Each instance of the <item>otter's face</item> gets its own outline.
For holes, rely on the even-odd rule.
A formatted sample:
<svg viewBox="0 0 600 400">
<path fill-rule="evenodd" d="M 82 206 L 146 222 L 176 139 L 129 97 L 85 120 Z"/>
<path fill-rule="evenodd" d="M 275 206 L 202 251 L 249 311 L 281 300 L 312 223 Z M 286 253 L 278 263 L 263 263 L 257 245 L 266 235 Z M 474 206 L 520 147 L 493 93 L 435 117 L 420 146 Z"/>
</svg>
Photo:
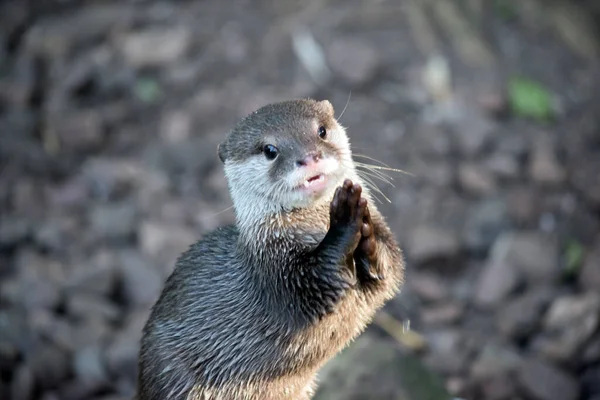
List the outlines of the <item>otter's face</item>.
<svg viewBox="0 0 600 400">
<path fill-rule="evenodd" d="M 228 180 L 236 211 L 252 206 L 256 212 L 266 208 L 273 211 L 307 207 L 322 199 L 329 200 L 337 186 L 341 184 L 353 167 L 348 139 L 344 129 L 335 121 L 333 108 L 328 101 L 298 100 L 273 104 L 263 107 L 240 122 L 229 135 L 225 142 L 219 146 L 218 153 L 225 166 L 225 172 Z"/>
</svg>

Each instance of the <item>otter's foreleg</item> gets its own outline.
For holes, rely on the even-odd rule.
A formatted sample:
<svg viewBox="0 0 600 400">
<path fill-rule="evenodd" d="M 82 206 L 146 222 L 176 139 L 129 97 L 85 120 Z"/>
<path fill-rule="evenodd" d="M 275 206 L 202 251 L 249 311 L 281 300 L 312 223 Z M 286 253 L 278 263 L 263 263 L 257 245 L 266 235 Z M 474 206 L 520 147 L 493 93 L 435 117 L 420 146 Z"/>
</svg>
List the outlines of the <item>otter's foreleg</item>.
<svg viewBox="0 0 600 400">
<path fill-rule="evenodd" d="M 380 289 L 383 287 L 388 287 L 393 290 L 398 285 L 403 273 L 404 264 L 402 255 L 392 234 L 381 218 L 372 218 L 367 207 L 364 214 L 361 230 L 361 239 L 353 255 L 355 263 L 357 279 L 364 287 L 371 289 Z"/>
<path fill-rule="evenodd" d="M 303 267 L 298 278 L 304 288 L 297 293 L 305 299 L 298 303 L 307 308 L 303 311 L 310 316 L 320 316 L 333 311 L 336 305 L 346 293 L 357 281 L 351 260 L 352 255 L 361 239 L 361 229 L 367 205 L 367 200 L 361 197 L 362 187 L 347 180 L 337 189 L 330 205 L 330 227 L 321 243 L 312 251 L 305 255 L 305 262 L 300 263 Z"/>
</svg>

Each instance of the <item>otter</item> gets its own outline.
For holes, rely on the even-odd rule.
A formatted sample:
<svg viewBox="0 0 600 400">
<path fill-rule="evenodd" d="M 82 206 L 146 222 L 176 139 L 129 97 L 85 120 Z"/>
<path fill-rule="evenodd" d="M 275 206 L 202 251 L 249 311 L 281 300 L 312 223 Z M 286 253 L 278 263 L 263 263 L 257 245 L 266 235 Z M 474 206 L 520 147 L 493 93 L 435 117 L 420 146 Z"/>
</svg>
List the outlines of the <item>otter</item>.
<svg viewBox="0 0 600 400">
<path fill-rule="evenodd" d="M 317 374 L 321 367 L 364 331 L 378 309 L 399 292 L 404 280 L 404 258 L 393 234 L 373 203 L 368 188 L 364 188 L 354 166 L 348 136 L 334 116 L 333 106 L 326 100 L 301 99 L 265 105 L 239 121 L 217 148 L 218 157 L 223 165 L 235 212 L 235 224 L 219 228 L 207 234 L 179 257 L 144 327 L 140 348 L 137 400 L 179 399 L 198 400 L 307 400 L 313 397 L 317 387 Z"/>
</svg>

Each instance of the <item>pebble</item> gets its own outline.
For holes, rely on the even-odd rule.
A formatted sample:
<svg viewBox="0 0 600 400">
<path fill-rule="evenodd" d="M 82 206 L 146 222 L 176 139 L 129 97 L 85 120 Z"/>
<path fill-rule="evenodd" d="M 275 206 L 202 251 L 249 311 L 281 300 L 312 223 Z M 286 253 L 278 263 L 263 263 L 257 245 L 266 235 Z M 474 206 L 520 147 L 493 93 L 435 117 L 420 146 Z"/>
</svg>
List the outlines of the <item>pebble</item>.
<svg viewBox="0 0 600 400">
<path fill-rule="evenodd" d="M 92 230 L 101 238 L 112 239 L 126 239 L 132 236 L 135 232 L 138 212 L 134 203 L 125 201 L 121 203 L 114 203 L 98 205 L 92 208 L 90 216 L 90 222 Z"/>
<path fill-rule="evenodd" d="M 448 297 L 448 292 L 447 287 L 439 276 L 431 273 L 415 272 L 410 278 L 408 283 L 417 295 L 425 301 L 435 302 L 443 300 Z"/>
<path fill-rule="evenodd" d="M 482 166 L 470 163 L 464 163 L 459 166 L 458 171 L 458 179 L 461 186 L 467 191 L 476 195 L 489 195 L 495 191 L 497 184 L 494 176 Z"/>
<path fill-rule="evenodd" d="M 533 180 L 544 185 L 559 185 L 565 181 L 567 177 L 566 171 L 564 169 L 557 160 L 553 147 L 544 141 L 536 141 L 529 166 L 529 173 Z"/>
<path fill-rule="evenodd" d="M 571 182 L 575 188 L 579 191 L 588 202 L 595 207 L 600 206 L 600 174 L 597 173 L 600 171 L 600 158 L 592 154 L 588 156 L 583 156 L 576 160 L 574 166 L 572 166 Z"/>
<path fill-rule="evenodd" d="M 35 350 L 27 360 L 28 364 L 32 370 L 36 382 L 42 388 L 46 389 L 55 387 L 68 378 L 71 372 L 69 356 L 54 346 L 44 345 L 39 349 Z"/>
<path fill-rule="evenodd" d="M 333 41 L 330 45 L 328 51 L 330 65 L 334 73 L 338 74 L 350 83 L 354 85 L 360 85 L 365 83 L 373 77 L 379 65 L 379 55 L 374 45 L 357 39 L 352 39 L 340 38 Z"/>
<path fill-rule="evenodd" d="M 10 391 L 10 398 L 13 400 L 32 400 L 34 392 L 35 387 L 35 383 L 33 374 L 30 369 L 27 365 L 21 365 L 15 370 Z"/>
<path fill-rule="evenodd" d="M 84 293 L 73 293 L 68 296 L 66 303 L 66 309 L 71 316 L 82 319 L 93 319 L 98 318 L 110 321 L 116 321 L 120 315 L 120 309 L 114 304 L 107 299 L 96 295 Z"/>
<path fill-rule="evenodd" d="M 560 273 L 558 244 L 555 237 L 543 233 L 532 231 L 508 231 L 499 236 L 492 249 L 490 256 L 492 260 L 505 264 L 509 264 L 515 267 L 517 272 L 527 281 L 533 284 L 548 282 L 553 282 L 558 278 Z"/>
<path fill-rule="evenodd" d="M 27 219 L 15 216 L 4 215 L 0 222 L 0 248 L 6 248 L 14 246 L 20 242 L 24 241 L 30 233 L 30 225 Z"/>
<path fill-rule="evenodd" d="M 548 358 L 559 361 L 568 361 L 574 358 L 597 330 L 600 325 L 600 294 L 593 292 L 587 294 L 562 296 L 553 301 L 543 320 L 544 335 L 537 338 L 532 345 L 534 349 Z"/>
<path fill-rule="evenodd" d="M 464 308 L 461 304 L 454 302 L 444 304 L 436 305 L 425 308 L 421 311 L 421 320 L 424 324 L 431 325 L 437 325 L 450 324 L 454 323 L 460 319 L 464 312 Z"/>
<path fill-rule="evenodd" d="M 191 32 L 187 27 L 181 25 L 176 27 L 158 28 L 154 28 L 141 31 L 131 32 L 125 35 L 120 41 L 121 50 L 126 61 L 134 67 L 160 66 L 169 64 L 183 57 L 187 52 L 190 46 L 192 37 Z"/>
<path fill-rule="evenodd" d="M 87 261 L 87 266 L 80 268 L 73 268 L 73 273 L 69 276 L 66 287 L 71 290 L 78 291 L 95 295 L 108 297 L 112 295 L 115 288 L 116 280 L 116 270 L 115 265 L 116 261 L 113 254 L 107 250 L 98 250 L 98 252 Z"/>
<path fill-rule="evenodd" d="M 191 244 L 198 240 L 198 236 L 190 229 L 180 225 L 166 223 L 153 221 L 145 221 L 140 224 L 138 232 L 139 243 L 143 254 L 153 257 L 160 257 L 161 260 L 167 260 L 171 262 L 183 252 L 188 249 Z"/>
<path fill-rule="evenodd" d="M 464 155 L 472 156 L 482 151 L 488 144 L 491 140 L 497 125 L 493 121 L 493 120 L 475 107 L 469 105 L 465 105 L 462 110 L 463 111 L 459 117 L 453 121 L 452 128 L 452 132 L 458 144 L 461 151 Z"/>
<path fill-rule="evenodd" d="M 497 323 L 498 328 L 505 336 L 519 340 L 527 337 L 534 333 L 535 329 L 539 327 L 544 311 L 555 295 L 552 287 L 545 286 L 537 286 L 522 294 L 512 299 L 501 307 L 498 314 Z"/>
<path fill-rule="evenodd" d="M 520 166 L 518 161 L 515 156 L 507 153 L 495 152 L 486 159 L 484 163 L 485 168 L 500 178 L 505 179 L 515 179 L 519 177 L 520 173 Z"/>
<path fill-rule="evenodd" d="M 54 133 L 60 141 L 62 147 L 75 151 L 82 151 L 94 149 L 101 145 L 104 139 L 104 127 L 100 115 L 94 111 L 83 111 L 76 114 L 61 117 L 54 120 L 49 120 L 49 125 L 48 129 Z"/>
<path fill-rule="evenodd" d="M 517 369 L 522 361 L 522 357 L 518 353 L 517 349 L 509 345 L 499 343 L 489 342 L 483 348 L 471 366 L 470 371 L 471 377 L 477 380 L 481 380 L 504 374 L 511 373 Z"/>
<path fill-rule="evenodd" d="M 575 378 L 551 364 L 540 359 L 530 358 L 524 361 L 519 367 L 517 371 L 517 380 L 529 396 L 534 400 L 577 400 L 579 397 L 580 388 Z"/>
<path fill-rule="evenodd" d="M 586 255 L 578 277 L 579 286 L 585 290 L 595 292 L 600 292 L 600 240 L 596 240 L 591 250 Z"/>
<path fill-rule="evenodd" d="M 519 276 L 514 266 L 497 260 L 491 259 L 485 264 L 484 268 L 481 272 L 478 281 L 474 297 L 474 301 L 477 306 L 484 308 L 494 307 L 498 305 L 512 293 L 513 293 L 519 284 Z"/>
<path fill-rule="evenodd" d="M 462 337 L 459 331 L 451 329 L 440 329 L 426 335 L 430 351 L 425 358 L 425 363 L 441 373 L 454 375 L 463 373 L 468 364 L 468 354 L 462 348 Z"/>
<path fill-rule="evenodd" d="M 85 347 L 79 350 L 75 355 L 73 361 L 73 368 L 75 375 L 80 382 L 81 385 L 85 386 L 88 391 L 92 391 L 100 388 L 108 384 L 108 378 L 107 373 L 103 364 L 102 350 L 97 346 L 92 347 Z"/>
<path fill-rule="evenodd" d="M 123 251 L 119 256 L 119 270 L 122 287 L 122 294 L 127 305 L 131 307 L 145 306 L 149 306 L 157 300 L 163 285 L 163 278 L 154 265 L 149 260 L 145 260 L 139 253 L 132 251 Z"/>
<path fill-rule="evenodd" d="M 489 400 L 507 400 L 509 399 L 520 400 L 520 398 L 516 397 L 518 390 L 517 385 L 513 377 L 509 374 L 500 374 L 487 378 L 481 385 L 482 398 Z"/>
<path fill-rule="evenodd" d="M 457 235 L 445 229 L 433 226 L 422 225 L 414 228 L 410 236 L 407 251 L 411 258 L 417 263 L 425 263 L 439 259 L 451 259 L 459 255 L 461 249 L 461 245 Z"/>
<path fill-rule="evenodd" d="M 470 207 L 464 224 L 463 233 L 463 239 L 466 246 L 474 253 L 485 255 L 490 248 L 501 233 L 507 230 L 511 227 L 510 220 L 508 216 L 508 204 L 502 199 L 492 198 L 494 199 L 482 199 Z"/>
</svg>

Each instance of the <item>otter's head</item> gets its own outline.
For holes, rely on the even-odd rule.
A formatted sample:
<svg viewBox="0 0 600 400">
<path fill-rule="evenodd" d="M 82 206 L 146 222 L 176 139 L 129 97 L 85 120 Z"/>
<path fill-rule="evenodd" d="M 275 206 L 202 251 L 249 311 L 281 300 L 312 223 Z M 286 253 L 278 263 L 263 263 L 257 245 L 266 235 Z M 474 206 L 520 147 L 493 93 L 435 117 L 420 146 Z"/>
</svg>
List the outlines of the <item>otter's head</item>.
<svg viewBox="0 0 600 400">
<path fill-rule="evenodd" d="M 337 123 L 330 101 L 292 100 L 264 106 L 240 121 L 218 147 L 218 156 L 224 164 L 225 171 L 238 219 L 246 220 L 251 217 L 260 218 L 262 214 L 273 213 L 311 206 L 320 201 L 328 201 L 337 187 L 354 171 L 348 138 L 343 127 Z"/>
</svg>

